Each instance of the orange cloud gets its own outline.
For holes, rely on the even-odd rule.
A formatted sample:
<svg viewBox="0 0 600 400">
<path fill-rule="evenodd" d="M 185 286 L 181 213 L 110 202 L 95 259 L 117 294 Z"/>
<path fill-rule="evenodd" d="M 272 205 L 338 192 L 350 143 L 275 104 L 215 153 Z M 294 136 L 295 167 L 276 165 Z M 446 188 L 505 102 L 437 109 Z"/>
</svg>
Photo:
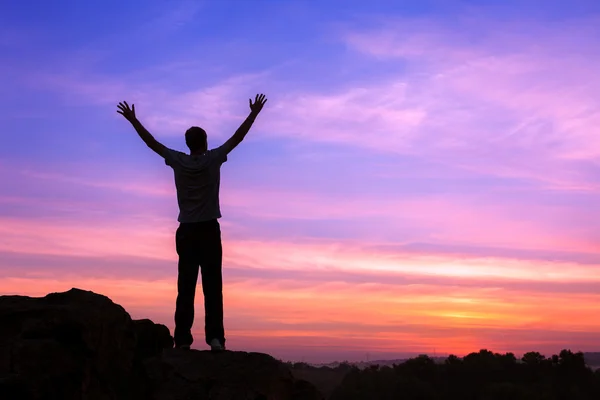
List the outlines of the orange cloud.
<svg viewBox="0 0 600 400">
<path fill-rule="evenodd" d="M 598 344 L 596 337 L 600 330 L 600 323 L 596 317 L 600 309 L 600 294 L 571 294 L 559 297 L 552 294 L 531 294 L 491 288 L 448 288 L 431 285 L 350 284 L 338 282 L 296 282 L 257 279 L 225 283 L 225 303 L 228 340 L 233 348 L 248 346 L 255 348 L 275 346 L 283 356 L 286 348 L 297 346 L 315 349 L 332 345 L 351 351 L 396 353 L 411 352 L 465 353 L 483 348 L 512 351 L 566 347 L 589 349 Z M 114 279 L 95 279 L 77 278 L 56 280 L 49 277 L 44 279 L 8 278 L 0 279 L 0 292 L 40 296 L 52 291 L 67 290 L 71 287 L 79 287 L 105 294 L 122 305 L 136 318 L 149 318 L 173 328 L 172 318 L 175 295 L 175 279 L 153 281 Z M 198 346 L 202 346 L 203 324 L 200 312 L 195 327 Z M 202 299 L 199 295 L 196 307 L 202 310 Z M 518 344 L 521 340 L 530 348 Z"/>
</svg>

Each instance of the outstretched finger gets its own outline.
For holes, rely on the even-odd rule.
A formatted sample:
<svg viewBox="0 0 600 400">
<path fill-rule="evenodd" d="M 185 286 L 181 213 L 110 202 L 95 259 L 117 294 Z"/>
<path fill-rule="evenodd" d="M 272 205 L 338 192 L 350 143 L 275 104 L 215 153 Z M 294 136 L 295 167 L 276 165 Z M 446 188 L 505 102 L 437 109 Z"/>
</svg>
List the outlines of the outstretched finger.
<svg viewBox="0 0 600 400">
<path fill-rule="evenodd" d="M 130 108 L 127 102 L 125 100 L 124 103 L 127 109 L 129 109 Z"/>
<path fill-rule="evenodd" d="M 132 107 L 132 112 L 135 113 L 135 106 L 132 102 L 132 106 L 131 109 Z"/>
</svg>

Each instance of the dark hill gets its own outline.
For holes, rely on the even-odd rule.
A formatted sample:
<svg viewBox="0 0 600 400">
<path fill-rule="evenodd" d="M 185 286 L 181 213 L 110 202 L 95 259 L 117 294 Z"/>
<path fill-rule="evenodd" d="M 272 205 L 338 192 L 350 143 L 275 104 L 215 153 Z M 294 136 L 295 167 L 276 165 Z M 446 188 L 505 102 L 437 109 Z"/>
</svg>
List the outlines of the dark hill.
<svg viewBox="0 0 600 400">
<path fill-rule="evenodd" d="M 53 293 L 41 298 L 18 296 L 0 296 L 0 396 L 1 400 L 92 399 L 134 399 L 176 400 L 180 399 L 243 400 L 310 400 L 322 398 L 314 386 L 305 381 L 295 379 L 287 366 L 266 354 L 227 351 L 219 354 L 203 351 L 173 349 L 173 341 L 168 328 L 148 320 L 133 320 L 125 310 L 104 296 L 76 288 L 63 293 Z"/>
</svg>

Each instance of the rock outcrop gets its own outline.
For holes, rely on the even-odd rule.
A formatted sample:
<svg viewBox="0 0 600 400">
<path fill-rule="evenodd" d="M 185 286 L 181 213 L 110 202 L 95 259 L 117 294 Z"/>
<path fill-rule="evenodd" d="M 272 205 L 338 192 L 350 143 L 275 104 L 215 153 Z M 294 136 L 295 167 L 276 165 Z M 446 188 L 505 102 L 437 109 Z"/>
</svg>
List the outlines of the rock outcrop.
<svg viewBox="0 0 600 400">
<path fill-rule="evenodd" d="M 63 293 L 53 293 L 41 298 L 21 296 L 0 296 L 0 400 L 82 399 L 137 399 L 176 400 L 180 399 L 251 400 L 314 400 L 323 398 L 309 382 L 295 380 L 285 365 L 266 354 L 238 352 L 213 353 L 206 351 L 173 349 L 173 341 L 168 328 L 148 320 L 133 320 L 125 310 L 104 296 L 76 288 Z"/>
</svg>

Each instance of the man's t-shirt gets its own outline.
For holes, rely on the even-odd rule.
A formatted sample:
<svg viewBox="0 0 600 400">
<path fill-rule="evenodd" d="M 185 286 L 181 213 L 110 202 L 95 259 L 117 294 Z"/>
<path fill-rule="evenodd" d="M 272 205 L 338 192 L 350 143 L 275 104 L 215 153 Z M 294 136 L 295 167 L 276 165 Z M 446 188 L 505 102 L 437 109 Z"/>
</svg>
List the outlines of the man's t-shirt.
<svg viewBox="0 0 600 400">
<path fill-rule="evenodd" d="M 221 217 L 219 201 L 220 175 L 220 166 L 227 161 L 227 152 L 221 147 L 209 150 L 200 155 L 190 155 L 167 148 L 163 156 L 166 164 L 173 168 L 179 208 L 178 221 L 182 223 L 199 222 L 216 219 Z"/>
</svg>

